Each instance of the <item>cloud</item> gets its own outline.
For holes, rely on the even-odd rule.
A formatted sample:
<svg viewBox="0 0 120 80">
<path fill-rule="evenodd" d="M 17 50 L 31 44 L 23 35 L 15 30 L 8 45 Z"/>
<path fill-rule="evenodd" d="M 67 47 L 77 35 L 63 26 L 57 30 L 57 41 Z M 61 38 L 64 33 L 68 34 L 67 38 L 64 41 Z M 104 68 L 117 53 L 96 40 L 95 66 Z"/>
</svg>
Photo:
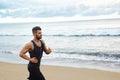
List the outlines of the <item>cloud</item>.
<svg viewBox="0 0 120 80">
<path fill-rule="evenodd" d="M 87 16 L 98 16 L 105 15 L 116 14 L 120 15 L 120 1 L 118 0 L 98 0 L 100 1 L 96 0 L 31 0 L 27 1 L 23 0 L 0 0 L 0 18 L 10 17 L 17 18 L 27 18 L 31 17 L 38 18 L 57 17 L 70 17 L 75 16 L 77 15 L 86 17 Z"/>
<path fill-rule="evenodd" d="M 74 11 L 73 11 L 75 7 L 74 7 L 70 5 L 64 5 L 60 4 L 58 5 L 54 3 L 54 6 L 51 2 L 51 4 L 43 3 L 34 3 L 36 2 L 29 3 L 31 2 L 27 3 L 26 3 L 22 5 L 18 0 L 18 3 L 13 2 L 15 3 L 8 3 L 10 4 L 6 6 L 11 6 L 5 9 L 4 8 L 4 12 L 3 11 L 3 9 L 0 9 L 1 17 L 7 16 L 18 17 L 45 17 L 60 16 L 72 16 L 74 15 Z M 5 12 L 7 13 L 3 13 Z"/>
<path fill-rule="evenodd" d="M 83 8 L 82 11 L 80 10 L 81 9 L 77 10 L 82 12 L 79 12 L 80 15 L 85 16 L 94 16 L 107 15 L 117 13 L 120 15 L 119 12 L 120 14 L 120 8 L 119 10 L 120 6 L 120 1 L 116 0 L 117 1 L 110 0 L 112 1 L 108 0 L 110 1 L 106 0 L 105 1 L 101 0 L 99 1 L 95 0 L 91 0 L 91 3 L 89 0 L 85 0 L 87 1 L 84 1 L 80 3 L 79 3 L 78 7 L 81 8 L 82 7 Z M 92 3 L 93 2 L 95 3 Z"/>
</svg>

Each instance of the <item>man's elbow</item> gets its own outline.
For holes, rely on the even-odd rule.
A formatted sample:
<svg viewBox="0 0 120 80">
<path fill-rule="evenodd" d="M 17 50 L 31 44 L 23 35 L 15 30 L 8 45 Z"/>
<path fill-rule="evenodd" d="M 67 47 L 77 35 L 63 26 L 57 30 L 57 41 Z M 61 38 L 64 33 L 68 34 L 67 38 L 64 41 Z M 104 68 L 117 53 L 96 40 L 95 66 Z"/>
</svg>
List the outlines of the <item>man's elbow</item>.
<svg viewBox="0 0 120 80">
<path fill-rule="evenodd" d="M 23 54 L 21 53 L 20 52 L 19 57 L 23 57 Z"/>
</svg>

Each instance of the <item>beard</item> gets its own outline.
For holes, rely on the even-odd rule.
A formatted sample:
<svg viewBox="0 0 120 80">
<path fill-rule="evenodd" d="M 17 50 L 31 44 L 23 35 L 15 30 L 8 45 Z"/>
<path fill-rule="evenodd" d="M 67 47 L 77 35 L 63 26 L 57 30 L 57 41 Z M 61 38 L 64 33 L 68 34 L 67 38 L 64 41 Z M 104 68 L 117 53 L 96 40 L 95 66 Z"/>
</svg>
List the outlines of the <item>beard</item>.
<svg viewBox="0 0 120 80">
<path fill-rule="evenodd" d="M 41 37 L 36 35 L 36 39 L 39 40 L 43 37 Z"/>
<path fill-rule="evenodd" d="M 40 40 L 40 38 L 38 37 L 35 39 Z"/>
</svg>

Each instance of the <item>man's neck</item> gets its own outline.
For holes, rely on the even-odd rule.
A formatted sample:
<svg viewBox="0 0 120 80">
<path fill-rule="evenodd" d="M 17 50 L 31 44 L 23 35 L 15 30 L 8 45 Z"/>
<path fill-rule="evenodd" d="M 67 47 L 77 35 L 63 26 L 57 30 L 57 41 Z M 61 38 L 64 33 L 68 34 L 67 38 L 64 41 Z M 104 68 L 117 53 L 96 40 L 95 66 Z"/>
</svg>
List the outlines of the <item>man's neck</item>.
<svg viewBox="0 0 120 80">
<path fill-rule="evenodd" d="M 38 42 L 41 41 L 35 38 L 33 40 L 36 42 Z"/>
</svg>

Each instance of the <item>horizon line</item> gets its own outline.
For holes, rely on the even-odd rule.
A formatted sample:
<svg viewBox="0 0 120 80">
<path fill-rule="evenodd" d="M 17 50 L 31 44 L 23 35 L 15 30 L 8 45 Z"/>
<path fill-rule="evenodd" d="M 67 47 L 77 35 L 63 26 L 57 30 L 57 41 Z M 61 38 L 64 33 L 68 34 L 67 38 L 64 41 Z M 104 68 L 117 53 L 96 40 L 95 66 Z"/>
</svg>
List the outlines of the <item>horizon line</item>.
<svg viewBox="0 0 120 80">
<path fill-rule="evenodd" d="M 60 22 L 60 23 L 63 22 L 71 22 L 84 21 L 95 21 L 108 20 L 120 20 L 120 17 L 116 18 L 117 17 L 113 18 L 94 18 L 90 19 L 92 18 L 84 19 L 74 19 L 68 20 L 70 19 L 60 20 L 55 20 L 57 21 L 53 20 L 50 21 L 50 19 L 53 19 L 51 18 L 47 19 L 49 20 L 45 19 L 42 20 L 42 18 L 10 18 L 0 19 L 0 24 L 5 23 L 31 23 L 29 22 L 34 23 L 47 23 Z M 9 22 L 8 22 L 4 19 L 7 19 L 11 21 Z M 32 21 L 32 19 L 33 19 L 33 20 Z M 2 20 L 3 20 L 3 21 L 2 22 Z M 27 20 L 28 20 L 28 21 L 27 22 Z"/>
</svg>

